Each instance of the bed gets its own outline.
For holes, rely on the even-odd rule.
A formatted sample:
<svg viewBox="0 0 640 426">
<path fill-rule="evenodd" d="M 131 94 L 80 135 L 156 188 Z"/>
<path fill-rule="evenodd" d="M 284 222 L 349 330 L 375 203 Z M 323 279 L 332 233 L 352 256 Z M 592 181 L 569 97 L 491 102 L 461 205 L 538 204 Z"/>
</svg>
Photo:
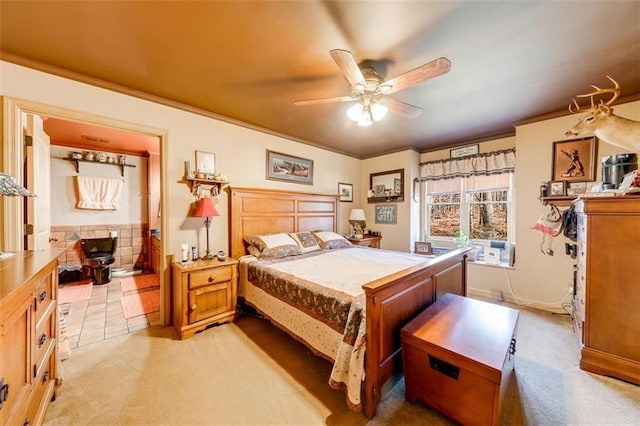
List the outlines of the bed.
<svg viewBox="0 0 640 426">
<path fill-rule="evenodd" d="M 326 333 L 339 347 L 333 351 L 322 349 L 322 343 L 311 341 L 318 329 L 314 323 L 315 315 L 280 300 L 272 300 L 277 309 L 269 313 L 266 293 L 249 282 L 249 266 L 256 259 L 249 256 L 247 238 L 251 236 L 321 230 L 337 232 L 339 221 L 339 206 L 338 195 L 315 194 L 267 189 L 229 188 L 230 218 L 230 255 L 241 260 L 240 285 L 251 290 L 240 292 L 246 303 L 257 308 L 259 312 L 309 347 L 313 352 L 334 362 L 339 358 L 347 359 L 347 364 L 361 362 L 364 381 L 358 383 L 359 398 L 353 396 L 353 386 L 329 380 L 333 388 L 344 385 L 349 407 L 355 410 L 363 409 L 366 418 L 373 418 L 382 395 L 383 384 L 401 372 L 400 328 L 444 293 L 466 295 L 466 260 L 468 249 L 457 249 L 439 256 L 417 256 L 398 253 L 407 263 L 399 270 L 376 277 L 368 277 L 362 287 L 363 293 L 355 297 L 351 304 L 345 307 L 344 317 L 351 325 L 351 337 L 347 339 L 331 332 Z M 366 259 L 379 249 L 355 247 L 346 249 Z M 295 326 L 301 317 L 315 328 L 313 332 L 305 336 Z M 295 259 L 321 257 L 309 252 Z M 351 344 L 346 350 L 339 344 L 344 340 Z M 362 311 L 362 322 L 354 325 L 353 318 L 359 318 Z M 381 255 L 396 256 L 393 252 L 378 251 Z M 259 273 L 254 271 L 252 277 L 255 282 Z M 330 250 L 337 256 L 338 250 Z M 345 377 L 351 373 L 342 371 Z M 328 289 L 323 293 L 333 293 Z"/>
</svg>

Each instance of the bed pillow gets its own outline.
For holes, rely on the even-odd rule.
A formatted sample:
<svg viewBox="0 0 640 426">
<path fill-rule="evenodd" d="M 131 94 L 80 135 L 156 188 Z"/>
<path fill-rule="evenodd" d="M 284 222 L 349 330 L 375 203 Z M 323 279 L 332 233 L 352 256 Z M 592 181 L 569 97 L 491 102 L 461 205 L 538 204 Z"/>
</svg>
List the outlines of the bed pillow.
<svg viewBox="0 0 640 426">
<path fill-rule="evenodd" d="M 352 245 L 348 240 L 341 235 L 334 232 L 328 231 L 317 231 L 312 234 L 317 241 L 322 249 L 333 249 L 338 248 L 351 247 Z"/>
<path fill-rule="evenodd" d="M 302 231 L 304 232 L 291 233 L 289 234 L 297 243 L 300 246 L 302 253 L 312 252 L 313 251 L 320 250 L 321 248 L 318 242 L 314 237 L 309 231 Z"/>
<path fill-rule="evenodd" d="M 267 258 L 279 258 L 291 255 L 298 255 L 302 253 L 301 249 L 295 240 L 290 237 L 287 233 L 278 233 L 280 234 L 258 235 L 250 236 L 245 239 L 248 243 L 256 248 L 260 252 L 258 257 Z"/>
</svg>

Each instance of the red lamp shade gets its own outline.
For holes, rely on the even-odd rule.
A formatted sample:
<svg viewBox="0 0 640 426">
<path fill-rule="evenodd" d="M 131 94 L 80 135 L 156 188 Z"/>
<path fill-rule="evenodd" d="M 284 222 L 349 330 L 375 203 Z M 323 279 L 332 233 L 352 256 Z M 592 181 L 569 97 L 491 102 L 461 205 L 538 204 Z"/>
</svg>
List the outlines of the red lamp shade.
<svg viewBox="0 0 640 426">
<path fill-rule="evenodd" d="M 220 214 L 214 206 L 210 197 L 202 197 L 199 201 L 195 212 L 193 216 L 196 217 L 204 217 L 206 218 L 216 216 L 220 216 Z"/>
</svg>

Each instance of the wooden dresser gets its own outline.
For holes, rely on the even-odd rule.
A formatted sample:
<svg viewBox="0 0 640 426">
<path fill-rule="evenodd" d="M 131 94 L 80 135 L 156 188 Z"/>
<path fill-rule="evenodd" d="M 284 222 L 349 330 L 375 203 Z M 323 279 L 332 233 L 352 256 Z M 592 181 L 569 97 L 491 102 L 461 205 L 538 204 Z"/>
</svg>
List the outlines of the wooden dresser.
<svg viewBox="0 0 640 426">
<path fill-rule="evenodd" d="M 58 251 L 25 251 L 0 261 L 0 425 L 26 424 L 41 424 L 48 404 L 55 395 L 56 381 L 57 327 Z"/>
<path fill-rule="evenodd" d="M 581 345 L 580 368 L 591 372 L 614 377 L 640 385 L 640 280 L 637 268 L 640 260 L 640 196 L 622 197 L 603 197 L 580 199 L 575 205 L 578 215 L 576 292 L 573 303 L 574 330 Z"/>
<path fill-rule="evenodd" d="M 213 260 L 201 260 L 186 263 L 174 262 L 172 266 L 173 318 L 173 323 L 181 340 L 189 337 L 213 324 L 233 321 L 236 314 L 238 269 L 238 261 L 231 258 L 221 261 L 214 258 Z"/>
</svg>

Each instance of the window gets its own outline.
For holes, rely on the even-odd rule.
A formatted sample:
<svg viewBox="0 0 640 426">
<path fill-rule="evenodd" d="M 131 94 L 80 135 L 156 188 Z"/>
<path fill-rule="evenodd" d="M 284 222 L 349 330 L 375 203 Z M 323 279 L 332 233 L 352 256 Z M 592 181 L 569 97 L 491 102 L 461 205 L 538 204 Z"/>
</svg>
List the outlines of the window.
<svg viewBox="0 0 640 426">
<path fill-rule="evenodd" d="M 513 205 L 511 199 L 512 173 L 496 174 L 498 175 L 461 177 L 426 182 L 425 227 L 425 235 L 429 238 L 453 238 L 461 231 L 468 235 L 471 239 L 476 240 L 511 241 L 510 223 L 512 225 Z"/>
</svg>

